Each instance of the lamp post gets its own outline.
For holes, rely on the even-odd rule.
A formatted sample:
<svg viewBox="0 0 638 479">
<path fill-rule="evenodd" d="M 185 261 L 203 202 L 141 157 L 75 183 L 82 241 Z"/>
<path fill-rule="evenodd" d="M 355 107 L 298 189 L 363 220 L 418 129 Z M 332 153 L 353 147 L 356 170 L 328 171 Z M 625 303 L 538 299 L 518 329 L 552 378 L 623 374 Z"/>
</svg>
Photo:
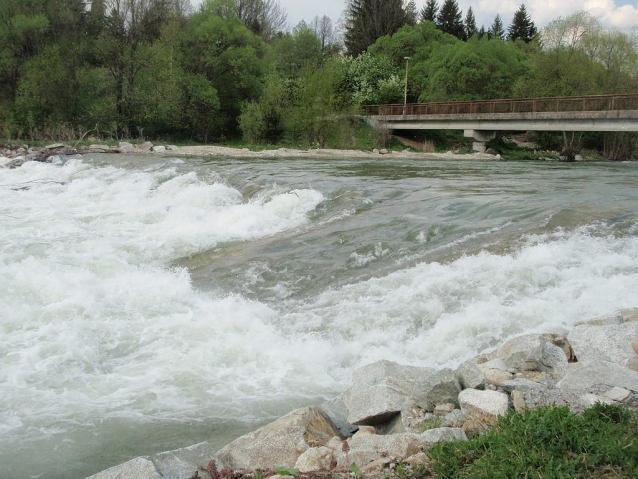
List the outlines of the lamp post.
<svg viewBox="0 0 638 479">
<path fill-rule="evenodd" d="M 407 108 L 407 97 L 408 77 L 408 69 L 409 61 L 411 57 L 407 56 L 403 58 L 406 60 L 406 71 L 405 80 L 404 101 L 403 114 L 404 118 L 406 116 Z"/>
</svg>

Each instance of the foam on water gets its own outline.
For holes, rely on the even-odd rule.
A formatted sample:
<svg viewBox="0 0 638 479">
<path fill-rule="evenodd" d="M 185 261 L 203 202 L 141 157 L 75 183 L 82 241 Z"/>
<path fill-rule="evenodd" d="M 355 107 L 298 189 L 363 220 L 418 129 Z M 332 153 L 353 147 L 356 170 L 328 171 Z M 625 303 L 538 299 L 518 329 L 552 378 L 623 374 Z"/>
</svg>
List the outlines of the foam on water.
<svg viewBox="0 0 638 479">
<path fill-rule="evenodd" d="M 15 170 L 0 170 L 0 449 L 46 437 L 60 439 L 72 431 L 111 418 L 152 421 L 184 421 L 223 418 L 259 419 L 265 403 L 290 398 L 328 396 L 348 387 L 353 368 L 382 358 L 419 365 L 451 365 L 514 334 L 562 325 L 635 305 L 638 288 L 638 239 L 635 225 L 621 234 L 605 223 L 525 238 L 513 253 L 464 256 L 447 264 L 424 263 L 380 277 L 323 292 L 319 297 L 270 306 L 243 298 L 240 291 L 228 296 L 193 289 L 187 270 L 168 267 L 173 260 L 214 247 L 218 243 L 245 241 L 300 227 L 324 197 L 312 188 L 283 194 L 276 189 L 247 201 L 237 190 L 220 182 L 203 182 L 195 173 L 179 174 L 169 167 L 133 172 L 111 167 L 97 168 L 73 159 L 59 166 L 29 162 Z"/>
</svg>

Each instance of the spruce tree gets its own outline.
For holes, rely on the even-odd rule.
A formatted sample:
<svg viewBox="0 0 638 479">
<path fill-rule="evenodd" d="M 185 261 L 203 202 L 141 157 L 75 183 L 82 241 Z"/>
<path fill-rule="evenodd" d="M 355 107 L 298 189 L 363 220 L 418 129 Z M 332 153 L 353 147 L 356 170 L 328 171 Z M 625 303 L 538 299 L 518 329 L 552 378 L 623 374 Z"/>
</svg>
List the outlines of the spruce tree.
<svg viewBox="0 0 638 479">
<path fill-rule="evenodd" d="M 480 29 L 477 34 L 479 40 L 485 37 L 487 34 L 485 27 L 482 25 Z"/>
<path fill-rule="evenodd" d="M 435 23 L 436 23 L 437 15 L 439 8 L 437 0 L 427 0 L 425 5 L 421 12 L 421 22 L 429 21 Z"/>
<path fill-rule="evenodd" d="M 414 0 L 411 0 L 406 3 L 405 10 L 406 23 L 410 25 L 416 25 L 418 18 L 418 11 Z"/>
<path fill-rule="evenodd" d="M 489 38 L 491 39 L 504 40 L 504 29 L 502 21 L 499 14 L 497 14 L 491 27 L 489 31 Z"/>
<path fill-rule="evenodd" d="M 469 39 L 475 34 L 477 33 L 477 30 L 475 18 L 472 8 L 473 7 L 469 7 L 465 19 L 465 24 L 464 26 L 466 38 Z"/>
<path fill-rule="evenodd" d="M 402 0 L 350 0 L 346 14 L 346 21 L 345 42 L 348 54 L 355 56 L 363 52 L 380 37 L 393 34 L 401 27 L 406 24 L 406 14 L 402 4 Z"/>
<path fill-rule="evenodd" d="M 462 20 L 462 14 L 457 4 L 456 0 L 445 0 L 437 17 L 437 27 L 444 32 L 451 34 L 462 40 L 465 40 L 465 32 Z"/>
<path fill-rule="evenodd" d="M 530 43 L 534 38 L 537 33 L 537 30 L 526 9 L 525 5 L 521 4 L 514 16 L 511 24 L 508 29 L 508 39 L 512 41 L 519 39 L 523 40 L 526 43 Z"/>
</svg>

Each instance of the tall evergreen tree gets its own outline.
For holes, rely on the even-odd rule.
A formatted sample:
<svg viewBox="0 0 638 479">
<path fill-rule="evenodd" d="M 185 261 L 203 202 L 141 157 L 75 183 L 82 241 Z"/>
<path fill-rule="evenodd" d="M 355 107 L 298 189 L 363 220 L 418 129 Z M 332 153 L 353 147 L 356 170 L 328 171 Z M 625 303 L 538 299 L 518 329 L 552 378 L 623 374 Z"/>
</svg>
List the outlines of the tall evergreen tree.
<svg viewBox="0 0 638 479">
<path fill-rule="evenodd" d="M 465 28 L 465 35 L 467 39 L 470 39 L 473 35 L 477 33 L 477 30 L 475 18 L 471 5 L 468 9 L 465 19 L 464 30 Z"/>
<path fill-rule="evenodd" d="M 418 18 L 418 11 L 414 0 L 410 0 L 405 4 L 405 9 L 406 23 L 413 26 L 417 24 Z"/>
<path fill-rule="evenodd" d="M 406 13 L 403 7 L 402 0 L 350 0 L 346 12 L 346 20 L 345 43 L 348 54 L 355 56 L 363 52 L 380 37 L 393 34 L 402 26 L 406 24 Z"/>
<path fill-rule="evenodd" d="M 479 29 L 477 34 L 479 40 L 483 38 L 487 35 L 486 29 L 485 28 L 483 24 L 480 29 Z"/>
<path fill-rule="evenodd" d="M 521 5 L 514 15 L 512 22 L 508 29 L 508 39 L 512 41 L 519 39 L 523 40 L 526 43 L 530 43 L 534 38 L 537 33 L 537 30 L 526 9 L 525 5 L 521 3 Z"/>
<path fill-rule="evenodd" d="M 427 0 L 425 5 L 421 12 L 421 22 L 429 21 L 435 23 L 436 23 L 437 15 L 439 8 L 437 0 Z"/>
<path fill-rule="evenodd" d="M 491 27 L 488 33 L 490 39 L 504 40 L 504 29 L 502 21 L 499 14 L 497 14 Z"/>
<path fill-rule="evenodd" d="M 445 0 L 437 17 L 437 25 L 440 30 L 455 36 L 461 40 L 465 40 L 465 32 L 462 20 L 462 12 L 460 11 L 456 0 Z"/>
</svg>

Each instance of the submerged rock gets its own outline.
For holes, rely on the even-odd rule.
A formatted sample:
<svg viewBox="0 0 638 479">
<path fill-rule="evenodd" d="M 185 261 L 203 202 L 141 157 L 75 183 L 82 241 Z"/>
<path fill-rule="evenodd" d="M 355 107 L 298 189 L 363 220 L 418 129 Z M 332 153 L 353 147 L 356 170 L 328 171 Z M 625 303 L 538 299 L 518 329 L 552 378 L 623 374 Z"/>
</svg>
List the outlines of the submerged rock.
<svg viewBox="0 0 638 479">
<path fill-rule="evenodd" d="M 327 415 L 319 407 L 307 407 L 296 410 L 269 424 L 257 430 L 238 438 L 220 450 L 217 455 L 224 465 L 233 469 L 271 469 L 275 467 L 294 467 L 299 457 L 310 448 L 326 445 L 331 438 L 340 435 L 339 431 Z"/>
</svg>

